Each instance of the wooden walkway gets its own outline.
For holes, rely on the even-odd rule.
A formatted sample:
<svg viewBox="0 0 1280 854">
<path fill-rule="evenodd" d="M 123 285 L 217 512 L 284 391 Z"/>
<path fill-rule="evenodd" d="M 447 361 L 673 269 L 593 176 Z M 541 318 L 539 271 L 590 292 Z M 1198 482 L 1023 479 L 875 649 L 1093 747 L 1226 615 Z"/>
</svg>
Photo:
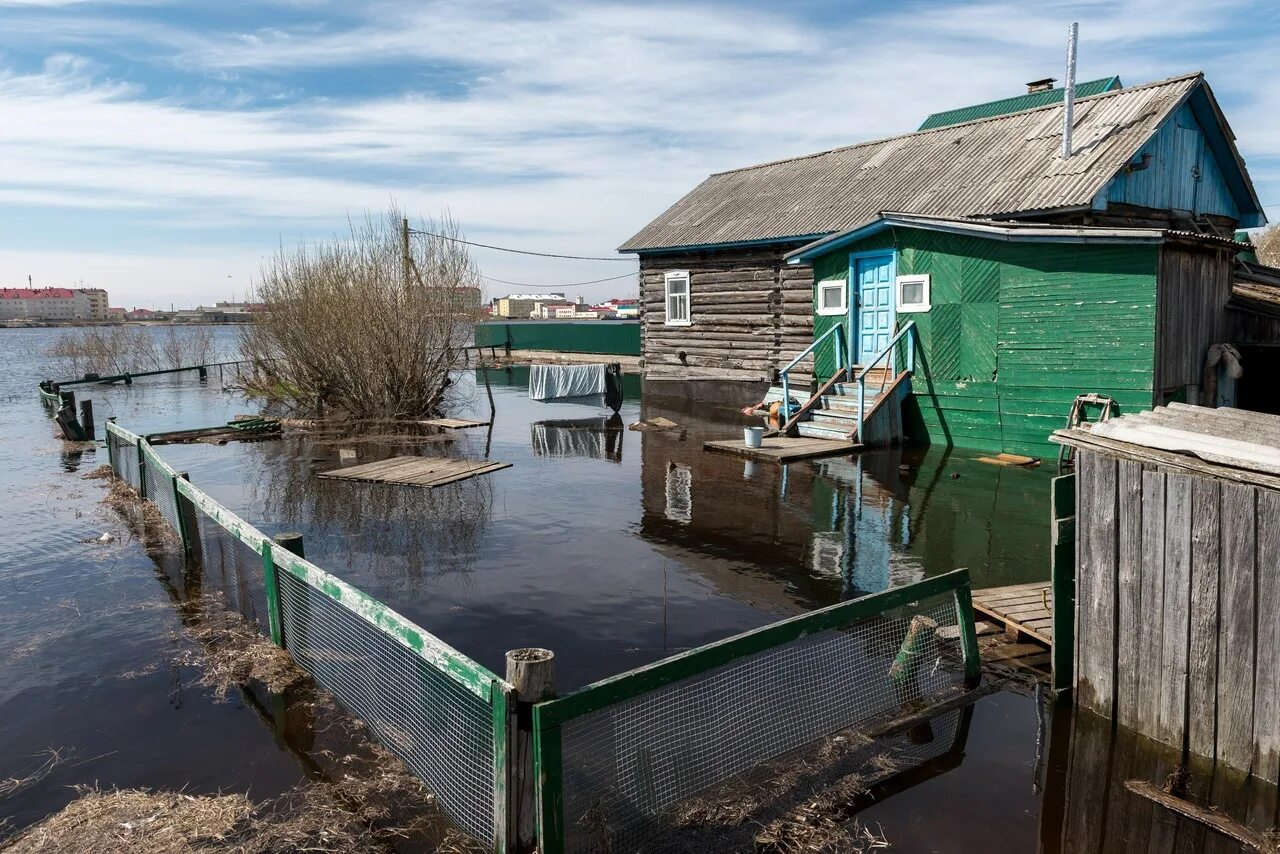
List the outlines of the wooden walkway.
<svg viewBox="0 0 1280 854">
<path fill-rule="evenodd" d="M 1016 635 L 1024 635 L 1037 641 L 1047 647 L 1052 646 L 1052 613 L 1053 601 L 1051 581 L 976 590 L 972 592 L 973 607 L 979 618 L 997 622 L 1005 627 L 1006 634 L 1012 638 Z"/>
<path fill-rule="evenodd" d="M 850 454 L 861 449 L 862 445 L 858 443 L 816 438 L 774 436 L 764 438 L 760 448 L 747 448 L 743 438 L 709 441 L 704 444 L 704 450 L 728 453 L 750 458 L 780 463 L 831 456 Z"/>
<path fill-rule="evenodd" d="M 320 473 L 319 477 L 382 483 L 389 483 L 432 488 L 511 467 L 510 463 L 435 457 L 400 456 L 384 460 Z"/>
<path fill-rule="evenodd" d="M 442 417 L 417 421 L 417 423 L 423 426 L 432 426 L 447 429 L 460 429 L 487 426 L 489 422 L 479 421 L 457 418 Z"/>
</svg>

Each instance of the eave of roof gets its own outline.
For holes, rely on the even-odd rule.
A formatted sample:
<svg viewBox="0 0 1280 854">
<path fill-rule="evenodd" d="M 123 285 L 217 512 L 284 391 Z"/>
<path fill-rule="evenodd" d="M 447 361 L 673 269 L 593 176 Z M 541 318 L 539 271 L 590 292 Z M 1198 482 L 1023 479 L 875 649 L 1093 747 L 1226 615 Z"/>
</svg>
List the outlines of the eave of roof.
<svg viewBox="0 0 1280 854">
<path fill-rule="evenodd" d="M 983 237 L 987 239 L 1008 242 L 1126 244 L 1140 243 L 1159 244 L 1171 239 L 1204 241 L 1228 247 L 1240 245 L 1228 239 L 1164 229 L 1061 225 L 981 219 L 927 216 L 907 213 L 883 212 L 872 220 L 854 228 L 823 238 L 784 255 L 789 264 L 807 263 L 815 258 L 862 240 L 890 228 L 899 227 Z"/>
</svg>

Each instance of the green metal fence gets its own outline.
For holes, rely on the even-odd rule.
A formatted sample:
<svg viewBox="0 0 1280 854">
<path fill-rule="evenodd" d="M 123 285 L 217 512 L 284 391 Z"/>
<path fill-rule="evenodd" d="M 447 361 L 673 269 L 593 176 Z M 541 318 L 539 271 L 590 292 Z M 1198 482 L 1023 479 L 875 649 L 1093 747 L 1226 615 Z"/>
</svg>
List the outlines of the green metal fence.
<svg viewBox="0 0 1280 854">
<path fill-rule="evenodd" d="M 114 473 L 153 503 L 180 536 L 191 563 L 201 571 L 204 582 L 224 592 L 230 605 L 286 649 L 304 670 L 356 715 L 425 782 L 444 813 L 460 828 L 501 852 L 507 849 L 509 702 L 511 687 L 506 681 L 376 600 L 279 545 L 184 478 L 158 456 L 145 438 L 108 422 L 107 445 Z"/>
<path fill-rule="evenodd" d="M 533 771 L 540 853 L 659 850 L 675 840 L 671 816 L 682 802 L 809 748 L 824 738 L 854 727 L 865 732 L 886 721 L 920 713 L 977 683 L 980 666 L 967 570 L 960 570 L 922 582 L 824 608 L 716 642 L 599 682 L 532 708 Z M 451 822 L 499 851 L 513 850 L 511 835 L 522 819 L 509 754 L 517 736 L 516 699 L 511 684 L 376 600 L 276 543 L 198 488 L 161 459 L 145 438 L 108 422 L 105 439 L 114 473 L 152 502 L 181 538 L 190 566 L 236 610 L 286 650 L 423 780 Z"/>
<path fill-rule="evenodd" d="M 629 851 L 662 849 L 673 808 L 688 798 L 839 731 L 924 708 L 977 681 L 979 665 L 967 571 L 959 570 L 924 582 L 824 608 L 654 663 L 535 706 L 533 718 L 535 762 L 541 786 L 538 821 L 543 852 Z"/>
<path fill-rule="evenodd" d="M 474 332 L 476 346 L 506 348 L 514 350 L 537 350 L 557 352 L 637 356 L 641 355 L 640 325 L 638 321 L 490 321 L 476 325 Z"/>
</svg>

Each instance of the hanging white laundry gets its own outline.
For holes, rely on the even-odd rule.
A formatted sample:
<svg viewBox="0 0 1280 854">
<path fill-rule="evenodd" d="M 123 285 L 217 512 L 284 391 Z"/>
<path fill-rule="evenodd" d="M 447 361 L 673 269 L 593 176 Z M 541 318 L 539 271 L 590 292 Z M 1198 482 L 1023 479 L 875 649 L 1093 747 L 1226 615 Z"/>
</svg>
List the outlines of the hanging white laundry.
<svg viewBox="0 0 1280 854">
<path fill-rule="evenodd" d="M 537 400 L 547 400 L 556 398 L 571 397 L 605 393 L 605 364 L 588 364 L 586 365 L 530 365 L 529 398 Z"/>
</svg>

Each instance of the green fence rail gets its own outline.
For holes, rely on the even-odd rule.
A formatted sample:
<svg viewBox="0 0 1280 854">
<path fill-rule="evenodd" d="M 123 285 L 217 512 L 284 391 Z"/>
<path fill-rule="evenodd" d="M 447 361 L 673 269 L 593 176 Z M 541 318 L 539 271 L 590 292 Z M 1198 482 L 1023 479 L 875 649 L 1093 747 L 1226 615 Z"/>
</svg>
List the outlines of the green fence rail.
<svg viewBox="0 0 1280 854">
<path fill-rule="evenodd" d="M 558 352 L 634 356 L 641 356 L 641 329 L 639 321 L 490 321 L 476 325 L 474 332 L 476 346 L 501 348 L 515 350 L 536 350 Z"/>
<path fill-rule="evenodd" d="M 824 608 L 710 644 L 587 686 L 566 696 L 536 705 L 533 714 L 535 768 L 540 784 L 538 817 L 541 852 L 662 849 L 670 812 L 679 802 L 839 731 L 932 704 L 977 683 L 979 666 L 967 570 L 959 570 L 918 583 Z"/>
<path fill-rule="evenodd" d="M 681 803 L 852 728 L 865 733 L 889 721 L 921 714 L 975 686 L 981 674 L 967 570 L 962 570 L 793 617 L 611 677 L 527 710 L 510 683 L 377 600 L 288 549 L 209 496 L 162 459 L 144 437 L 108 422 L 105 441 L 113 473 L 153 503 L 180 540 L 191 567 L 199 567 L 201 582 L 225 593 L 227 604 L 272 638 L 419 776 L 453 824 L 499 851 L 515 851 L 516 828 L 535 822 L 541 853 L 658 850 L 672 839 L 672 813 Z M 513 749 L 532 725 L 532 768 L 521 767 Z M 533 813 L 521 794 L 532 771 Z"/>
<path fill-rule="evenodd" d="M 498 676 L 370 596 L 284 548 L 198 488 L 160 458 L 144 437 L 108 422 L 107 446 L 113 472 L 156 506 L 182 540 L 184 550 L 206 575 L 221 581 L 231 606 L 259 624 L 299 665 L 357 716 L 424 781 L 443 811 L 457 826 L 501 852 L 508 849 L 508 749 L 511 686 Z"/>
</svg>

